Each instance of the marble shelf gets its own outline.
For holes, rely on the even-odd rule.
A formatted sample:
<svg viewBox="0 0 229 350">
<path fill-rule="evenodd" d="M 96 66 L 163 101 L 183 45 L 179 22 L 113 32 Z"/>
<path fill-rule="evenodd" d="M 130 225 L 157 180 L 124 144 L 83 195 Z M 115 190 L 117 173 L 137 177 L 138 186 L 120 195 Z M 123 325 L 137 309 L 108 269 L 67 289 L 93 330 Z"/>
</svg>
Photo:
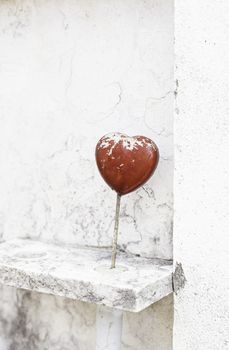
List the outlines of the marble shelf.
<svg viewBox="0 0 229 350">
<path fill-rule="evenodd" d="M 168 262 L 157 259 L 151 259 L 129 256 L 123 253 L 119 253 L 117 257 L 117 269 L 110 269 L 110 252 L 99 249 L 89 249 L 76 247 L 62 246 L 24 239 L 15 239 L 0 243 L 0 283 L 18 288 L 61 296 L 77 300 L 103 305 L 117 309 L 134 312 L 138 312 L 164 297 L 172 292 L 172 265 Z"/>
</svg>

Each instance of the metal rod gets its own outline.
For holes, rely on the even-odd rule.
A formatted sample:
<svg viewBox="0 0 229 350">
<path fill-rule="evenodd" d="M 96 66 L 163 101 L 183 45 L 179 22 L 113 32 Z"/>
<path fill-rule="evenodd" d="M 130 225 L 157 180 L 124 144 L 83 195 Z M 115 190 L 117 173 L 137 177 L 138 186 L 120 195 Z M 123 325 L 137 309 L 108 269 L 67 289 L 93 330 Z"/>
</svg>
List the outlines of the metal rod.
<svg viewBox="0 0 229 350">
<path fill-rule="evenodd" d="M 118 237 L 119 219 L 120 207 L 121 195 L 119 194 L 117 194 L 116 204 L 115 221 L 114 231 L 112 247 L 111 267 L 112 268 L 110 269 L 115 268 L 116 259 L 117 251 L 117 243 Z"/>
</svg>

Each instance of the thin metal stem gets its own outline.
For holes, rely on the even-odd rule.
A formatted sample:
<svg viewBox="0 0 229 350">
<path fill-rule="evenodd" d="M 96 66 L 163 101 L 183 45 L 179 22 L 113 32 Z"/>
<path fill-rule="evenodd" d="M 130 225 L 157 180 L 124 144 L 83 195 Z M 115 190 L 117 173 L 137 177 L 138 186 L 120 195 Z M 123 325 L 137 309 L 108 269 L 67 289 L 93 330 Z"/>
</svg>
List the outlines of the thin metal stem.
<svg viewBox="0 0 229 350">
<path fill-rule="evenodd" d="M 120 207 L 121 195 L 119 194 L 117 194 L 116 204 L 115 221 L 114 231 L 112 247 L 111 267 L 112 268 L 110 269 L 115 268 L 116 259 L 117 251 L 117 243 L 118 237 L 119 219 Z"/>
</svg>

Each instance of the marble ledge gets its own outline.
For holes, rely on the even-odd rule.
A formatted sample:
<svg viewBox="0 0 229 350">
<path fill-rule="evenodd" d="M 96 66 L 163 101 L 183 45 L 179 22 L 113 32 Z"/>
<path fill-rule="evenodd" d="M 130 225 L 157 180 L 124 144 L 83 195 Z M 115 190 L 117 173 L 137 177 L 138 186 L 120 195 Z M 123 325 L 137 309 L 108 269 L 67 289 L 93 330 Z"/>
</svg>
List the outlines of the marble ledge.
<svg viewBox="0 0 229 350">
<path fill-rule="evenodd" d="M 0 283 L 6 285 L 38 292 L 51 294 L 91 303 L 99 304 L 122 310 L 134 312 L 139 312 L 172 292 L 172 265 L 165 261 L 157 259 L 151 259 L 129 256 L 123 253 L 119 253 L 117 257 L 117 267 L 114 269 L 110 269 L 110 252 L 97 249 L 78 248 L 67 246 L 62 246 L 24 239 L 14 239 L 0 243 Z"/>
</svg>

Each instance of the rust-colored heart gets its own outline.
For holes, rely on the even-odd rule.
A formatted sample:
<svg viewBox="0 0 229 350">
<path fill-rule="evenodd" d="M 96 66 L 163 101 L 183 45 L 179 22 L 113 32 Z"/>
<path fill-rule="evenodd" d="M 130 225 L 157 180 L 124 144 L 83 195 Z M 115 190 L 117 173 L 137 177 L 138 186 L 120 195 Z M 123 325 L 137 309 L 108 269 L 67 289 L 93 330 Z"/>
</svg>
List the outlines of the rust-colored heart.
<svg viewBox="0 0 229 350">
<path fill-rule="evenodd" d="M 155 143 L 149 138 L 142 136 L 138 136 L 130 137 L 124 134 L 118 133 L 111 133 L 102 137 L 97 144 L 96 149 L 96 160 L 98 168 L 103 178 L 107 184 L 119 194 L 122 195 L 132 192 L 145 183 L 153 174 L 157 166 L 159 159 L 159 152 Z"/>
</svg>

